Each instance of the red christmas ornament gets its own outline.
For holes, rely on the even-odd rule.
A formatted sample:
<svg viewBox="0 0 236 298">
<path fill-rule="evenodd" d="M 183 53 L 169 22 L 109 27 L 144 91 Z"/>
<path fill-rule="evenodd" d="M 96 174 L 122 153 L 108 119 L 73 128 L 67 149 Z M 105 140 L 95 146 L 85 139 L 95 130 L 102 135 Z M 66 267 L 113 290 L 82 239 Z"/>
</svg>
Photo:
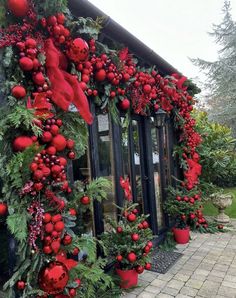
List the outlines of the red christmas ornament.
<svg viewBox="0 0 236 298">
<path fill-rule="evenodd" d="M 126 98 L 124 99 L 122 99 L 124 100 L 119 103 L 121 104 L 119 104 L 121 109 L 124 110 L 128 110 L 130 106 L 130 101 Z"/>
<path fill-rule="evenodd" d="M 27 38 L 27 40 L 25 42 L 25 46 L 28 48 L 32 48 L 32 49 L 36 48 L 37 43 L 35 39 L 31 38 Z"/>
<path fill-rule="evenodd" d="M 26 57 L 22 57 L 19 61 L 20 66 L 23 71 L 31 71 L 33 68 L 34 67 L 33 62 L 30 58 Z"/>
<path fill-rule="evenodd" d="M 52 253 L 52 249 L 51 246 L 44 246 L 43 249 L 44 254 L 51 254 Z"/>
<path fill-rule="evenodd" d="M 132 213 L 127 216 L 128 221 L 132 222 L 136 220 L 136 215 Z"/>
<path fill-rule="evenodd" d="M 66 166 L 67 164 L 67 160 L 63 157 L 59 157 L 60 165 Z"/>
<path fill-rule="evenodd" d="M 70 215 L 75 216 L 77 215 L 77 213 L 75 209 L 74 208 L 70 208 L 69 211 Z"/>
<path fill-rule="evenodd" d="M 2 216 L 6 215 L 8 208 L 6 203 L 0 202 L 0 216 Z"/>
<path fill-rule="evenodd" d="M 56 135 L 59 133 L 59 127 L 57 125 L 53 124 L 50 129 L 50 132 L 53 133 L 51 134 L 55 136 Z"/>
<path fill-rule="evenodd" d="M 55 155 L 56 153 L 56 148 L 53 146 L 49 146 L 46 150 L 47 154 L 51 155 Z"/>
<path fill-rule="evenodd" d="M 123 257 L 120 255 L 119 254 L 116 258 L 117 261 L 120 262 L 122 261 Z"/>
<path fill-rule="evenodd" d="M 63 239 L 63 243 L 64 245 L 68 245 L 71 244 L 72 240 L 72 237 L 69 235 L 65 235 Z"/>
<path fill-rule="evenodd" d="M 151 263 L 147 263 L 146 262 L 145 267 L 146 270 L 150 270 L 151 268 Z"/>
<path fill-rule="evenodd" d="M 75 144 L 74 140 L 70 139 L 68 139 L 67 142 L 66 147 L 71 150 L 72 149 L 73 149 Z"/>
<path fill-rule="evenodd" d="M 146 229 L 150 226 L 149 225 L 147 221 L 143 221 L 142 224 L 144 229 Z"/>
<path fill-rule="evenodd" d="M 33 77 L 33 79 L 34 83 L 40 86 L 42 86 L 45 82 L 45 78 L 42 72 L 40 72 L 36 73 Z"/>
<path fill-rule="evenodd" d="M 131 238 L 133 241 L 138 241 L 140 237 L 139 236 L 138 234 L 133 234 L 132 233 Z"/>
<path fill-rule="evenodd" d="M 24 281 L 20 280 L 18 281 L 17 282 L 17 289 L 20 290 L 24 290 L 26 285 L 26 283 Z"/>
<path fill-rule="evenodd" d="M 66 147 L 66 142 L 67 144 L 65 137 L 63 135 L 60 134 L 56 135 L 54 138 L 53 136 L 52 142 L 51 142 L 54 147 L 55 147 L 57 151 L 63 151 Z"/>
<path fill-rule="evenodd" d="M 127 257 L 128 261 L 132 263 L 136 261 L 137 257 L 135 253 L 131 252 L 130 252 Z"/>
<path fill-rule="evenodd" d="M 47 233 L 51 233 L 54 229 L 54 227 L 52 223 L 50 222 L 46 224 L 44 228 Z"/>
<path fill-rule="evenodd" d="M 79 251 L 79 250 L 76 246 L 76 249 L 75 247 L 72 253 L 74 255 L 78 255 Z"/>
<path fill-rule="evenodd" d="M 70 297 L 75 297 L 76 295 L 76 289 L 72 288 L 69 290 L 69 293 Z"/>
<path fill-rule="evenodd" d="M 11 91 L 13 96 L 18 99 L 22 98 L 26 96 L 26 91 L 24 87 L 19 85 L 15 86 L 14 86 Z"/>
<path fill-rule="evenodd" d="M 66 267 L 63 263 L 59 262 L 51 262 L 43 268 L 40 272 L 38 281 L 40 289 L 41 289 L 48 294 L 56 294 L 62 292 L 66 286 L 69 279 L 68 271 Z"/>
<path fill-rule="evenodd" d="M 86 205 L 90 204 L 90 198 L 87 196 L 85 196 L 81 198 L 80 201 L 83 205 Z"/>
<path fill-rule="evenodd" d="M 45 213 L 44 215 L 43 222 L 45 223 L 49 223 L 51 221 L 51 217 L 52 218 L 50 213 Z"/>
<path fill-rule="evenodd" d="M 33 144 L 33 142 L 31 138 L 27 136 L 20 136 L 16 138 L 13 142 L 13 150 L 16 152 L 20 151 L 24 151 L 25 149 Z"/>
<path fill-rule="evenodd" d="M 104 69 L 100 69 L 97 73 L 96 71 L 95 78 L 96 80 L 100 82 L 105 80 L 106 76 L 106 73 Z"/>
<path fill-rule="evenodd" d="M 26 0 L 8 0 L 7 2 L 7 6 L 10 11 L 11 11 L 14 16 L 19 17 L 24 17 L 27 13 L 29 8 L 28 1 Z"/>
<path fill-rule="evenodd" d="M 64 222 L 60 221 L 56 222 L 56 224 L 54 226 L 55 231 L 59 232 L 63 231 L 63 230 L 65 226 Z"/>
<path fill-rule="evenodd" d="M 46 131 L 44 131 L 41 138 L 42 140 L 42 142 L 47 143 L 51 141 L 52 139 L 52 134 L 50 132 Z"/>
<path fill-rule="evenodd" d="M 116 231 L 117 229 L 117 233 L 122 233 L 123 231 L 122 227 L 117 227 Z"/>
<path fill-rule="evenodd" d="M 140 265 L 135 268 L 138 274 L 139 274 L 143 273 L 144 269 L 144 267 Z"/>
<path fill-rule="evenodd" d="M 57 214 L 53 216 L 52 217 L 51 221 L 54 223 L 58 222 L 62 220 L 62 215 L 61 214 Z"/>
<path fill-rule="evenodd" d="M 79 63 L 77 62 L 82 62 L 86 60 L 87 60 L 89 52 L 89 47 L 85 40 L 84 40 L 80 38 L 75 38 L 70 44 L 67 51 L 67 56 L 73 61 Z"/>
<path fill-rule="evenodd" d="M 70 153 L 69 151 L 67 155 L 69 159 L 75 159 L 75 152 L 73 151 L 70 151 Z"/>
</svg>

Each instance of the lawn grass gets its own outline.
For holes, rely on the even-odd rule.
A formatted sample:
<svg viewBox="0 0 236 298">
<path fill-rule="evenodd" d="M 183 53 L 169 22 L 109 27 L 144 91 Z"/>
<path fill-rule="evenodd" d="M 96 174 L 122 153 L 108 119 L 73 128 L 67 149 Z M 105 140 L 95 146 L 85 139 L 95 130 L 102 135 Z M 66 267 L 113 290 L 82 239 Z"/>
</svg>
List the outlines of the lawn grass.
<svg viewBox="0 0 236 298">
<path fill-rule="evenodd" d="M 226 214 L 231 218 L 236 218 L 236 187 L 234 188 L 228 188 L 223 192 L 227 193 L 230 192 L 234 194 L 233 202 L 232 202 L 231 206 L 225 209 L 225 214 Z M 203 204 L 204 208 L 204 215 L 213 216 L 217 215 L 218 214 L 218 210 L 213 205 L 210 201 L 208 201 Z"/>
</svg>

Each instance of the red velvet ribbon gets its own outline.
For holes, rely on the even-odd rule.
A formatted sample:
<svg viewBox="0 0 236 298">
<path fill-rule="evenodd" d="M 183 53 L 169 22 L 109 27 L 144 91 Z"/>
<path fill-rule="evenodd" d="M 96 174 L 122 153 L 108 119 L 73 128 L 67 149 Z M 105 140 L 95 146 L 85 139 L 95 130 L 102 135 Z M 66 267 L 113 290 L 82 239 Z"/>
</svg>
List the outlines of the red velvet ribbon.
<svg viewBox="0 0 236 298">
<path fill-rule="evenodd" d="M 91 124 L 93 120 L 92 114 L 90 113 L 88 101 L 86 96 L 80 86 L 78 80 L 74 76 L 70 74 L 65 71 L 66 67 L 66 59 L 64 55 L 54 46 L 52 39 L 47 39 L 44 44 L 44 48 L 46 56 L 46 63 L 47 75 L 51 83 L 52 99 L 55 104 L 65 111 L 68 111 L 70 105 L 72 104 L 76 107 L 83 118 L 88 124 Z"/>
</svg>

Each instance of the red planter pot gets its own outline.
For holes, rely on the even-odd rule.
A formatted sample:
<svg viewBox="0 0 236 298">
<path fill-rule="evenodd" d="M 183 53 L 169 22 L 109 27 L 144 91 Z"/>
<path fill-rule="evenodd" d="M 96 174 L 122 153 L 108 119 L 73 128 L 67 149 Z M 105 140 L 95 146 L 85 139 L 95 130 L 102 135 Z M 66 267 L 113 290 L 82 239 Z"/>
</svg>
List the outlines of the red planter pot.
<svg viewBox="0 0 236 298">
<path fill-rule="evenodd" d="M 120 287 L 126 289 L 137 286 L 138 280 L 138 274 L 136 270 L 135 269 L 127 270 L 122 270 L 117 268 L 116 271 L 116 272 L 119 276 L 121 278 L 121 282 Z"/>
<path fill-rule="evenodd" d="M 189 242 L 190 234 L 190 230 L 188 226 L 186 229 L 183 229 L 173 228 L 173 232 L 175 241 L 179 244 L 185 244 Z"/>
</svg>

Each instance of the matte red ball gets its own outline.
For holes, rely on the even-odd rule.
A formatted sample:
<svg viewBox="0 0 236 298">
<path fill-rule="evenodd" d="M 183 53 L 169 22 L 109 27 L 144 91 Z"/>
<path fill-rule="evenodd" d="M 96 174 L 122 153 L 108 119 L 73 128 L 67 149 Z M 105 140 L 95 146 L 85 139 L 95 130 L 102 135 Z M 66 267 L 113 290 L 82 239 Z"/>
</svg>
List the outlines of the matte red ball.
<svg viewBox="0 0 236 298">
<path fill-rule="evenodd" d="M 134 241 L 138 241 L 140 237 L 136 232 L 135 234 L 133 234 L 131 235 L 131 239 Z"/>
<path fill-rule="evenodd" d="M 131 252 L 132 253 L 129 253 L 127 257 L 128 261 L 132 263 L 136 261 L 137 257 L 135 253 Z"/>
<path fill-rule="evenodd" d="M 33 144 L 33 142 L 31 138 L 27 136 L 20 136 L 16 138 L 15 139 L 13 142 L 13 150 L 16 152 L 20 151 L 24 151 L 25 149 Z"/>
<path fill-rule="evenodd" d="M 60 175 L 58 174 L 60 173 L 62 169 L 61 170 L 61 166 L 57 165 L 55 165 L 51 167 L 51 172 L 56 175 Z"/>
<path fill-rule="evenodd" d="M 73 159 L 71 160 L 75 159 L 75 152 L 73 151 L 69 151 L 67 155 L 69 159 Z"/>
<path fill-rule="evenodd" d="M 28 48 L 34 48 L 32 49 L 36 48 L 37 43 L 35 39 L 31 38 L 27 38 L 25 42 L 25 46 Z"/>
<path fill-rule="evenodd" d="M 55 155 L 56 153 L 56 148 L 53 146 L 49 146 L 46 150 L 47 154 L 51 155 Z"/>
<path fill-rule="evenodd" d="M 57 125 L 53 124 L 54 125 L 51 125 L 50 131 L 52 134 L 52 135 L 56 136 L 59 132 L 59 127 Z"/>
<path fill-rule="evenodd" d="M 119 105 L 121 106 L 119 107 L 123 110 L 128 110 L 130 106 L 130 101 L 126 98 L 127 99 L 123 99 L 123 101 L 121 101 Z"/>
<path fill-rule="evenodd" d="M 59 157 L 60 165 L 66 166 L 67 164 L 67 160 L 63 157 Z"/>
<path fill-rule="evenodd" d="M 48 131 L 44 131 L 42 135 L 42 138 L 41 138 L 44 143 L 47 143 L 51 141 L 52 139 L 52 134 L 49 132 Z"/>
<path fill-rule="evenodd" d="M 119 254 L 116 258 L 117 261 L 120 262 L 122 261 L 123 257 L 120 255 Z"/>
<path fill-rule="evenodd" d="M 96 80 L 100 82 L 105 80 L 106 76 L 106 73 L 104 69 L 100 69 L 97 73 L 96 71 L 95 78 Z"/>
<path fill-rule="evenodd" d="M 44 175 L 43 171 L 39 170 L 37 170 L 35 171 L 33 176 L 35 180 L 41 180 L 44 176 Z"/>
<path fill-rule="evenodd" d="M 68 245 L 71 244 L 72 240 L 72 237 L 69 235 L 65 235 L 63 239 L 63 243 L 64 245 Z"/>
<path fill-rule="evenodd" d="M 31 71 L 33 68 L 34 67 L 33 62 L 30 58 L 26 57 L 21 57 L 23 58 L 20 58 L 19 62 L 20 66 L 23 71 Z"/>
<path fill-rule="evenodd" d="M 6 215 L 8 208 L 6 203 L 0 202 L 0 216 L 2 216 Z"/>
<path fill-rule="evenodd" d="M 7 2 L 7 6 L 10 11 L 11 11 L 14 16 L 19 17 L 24 17 L 27 13 L 29 8 L 28 1 L 26 0 L 8 0 Z"/>
<path fill-rule="evenodd" d="M 51 254 L 52 252 L 52 248 L 49 246 L 44 246 L 43 248 L 43 252 L 46 254 Z"/>
<path fill-rule="evenodd" d="M 151 263 L 147 263 L 146 262 L 145 267 L 146 270 L 150 270 L 151 268 Z"/>
<path fill-rule="evenodd" d="M 51 233 L 54 229 L 54 227 L 52 223 L 50 222 L 46 224 L 44 228 L 47 233 Z"/>
<path fill-rule="evenodd" d="M 54 138 L 53 136 L 52 142 L 51 142 L 54 147 L 55 147 L 57 151 L 63 151 L 66 147 L 66 140 L 64 136 L 60 134 L 56 135 Z"/>
<path fill-rule="evenodd" d="M 18 99 L 20 99 L 26 96 L 26 91 L 24 87 L 20 85 L 16 85 L 18 86 L 14 86 L 11 91 L 13 96 Z"/>
<path fill-rule="evenodd" d="M 77 215 L 77 211 L 73 208 L 71 208 L 70 207 L 69 212 L 71 216 L 76 216 Z"/>
<path fill-rule="evenodd" d="M 48 294 L 56 294 L 62 292 L 68 283 L 69 277 L 68 271 L 66 267 L 63 263 L 59 262 L 51 262 L 45 266 L 40 272 L 39 275 L 39 279 L 38 281 L 40 289 L 47 293 Z"/>
<path fill-rule="evenodd" d="M 66 147 L 69 149 L 73 149 L 75 144 L 74 140 L 70 139 L 68 139 L 67 142 Z"/>
<path fill-rule="evenodd" d="M 45 82 L 45 78 L 42 72 L 37 72 L 39 73 L 35 73 L 37 74 L 33 76 L 33 79 L 34 83 L 40 86 L 43 86 Z"/>
<path fill-rule="evenodd" d="M 51 172 L 50 168 L 49 168 L 45 166 L 42 168 L 42 170 L 44 177 L 48 177 L 49 176 Z"/>
<path fill-rule="evenodd" d="M 43 218 L 43 222 L 45 223 L 49 223 L 51 221 L 51 217 L 52 218 L 50 213 L 45 213 Z"/>
<path fill-rule="evenodd" d="M 60 232 L 64 230 L 65 226 L 64 222 L 60 221 L 59 221 L 55 223 L 54 227 L 55 231 Z"/>
</svg>

